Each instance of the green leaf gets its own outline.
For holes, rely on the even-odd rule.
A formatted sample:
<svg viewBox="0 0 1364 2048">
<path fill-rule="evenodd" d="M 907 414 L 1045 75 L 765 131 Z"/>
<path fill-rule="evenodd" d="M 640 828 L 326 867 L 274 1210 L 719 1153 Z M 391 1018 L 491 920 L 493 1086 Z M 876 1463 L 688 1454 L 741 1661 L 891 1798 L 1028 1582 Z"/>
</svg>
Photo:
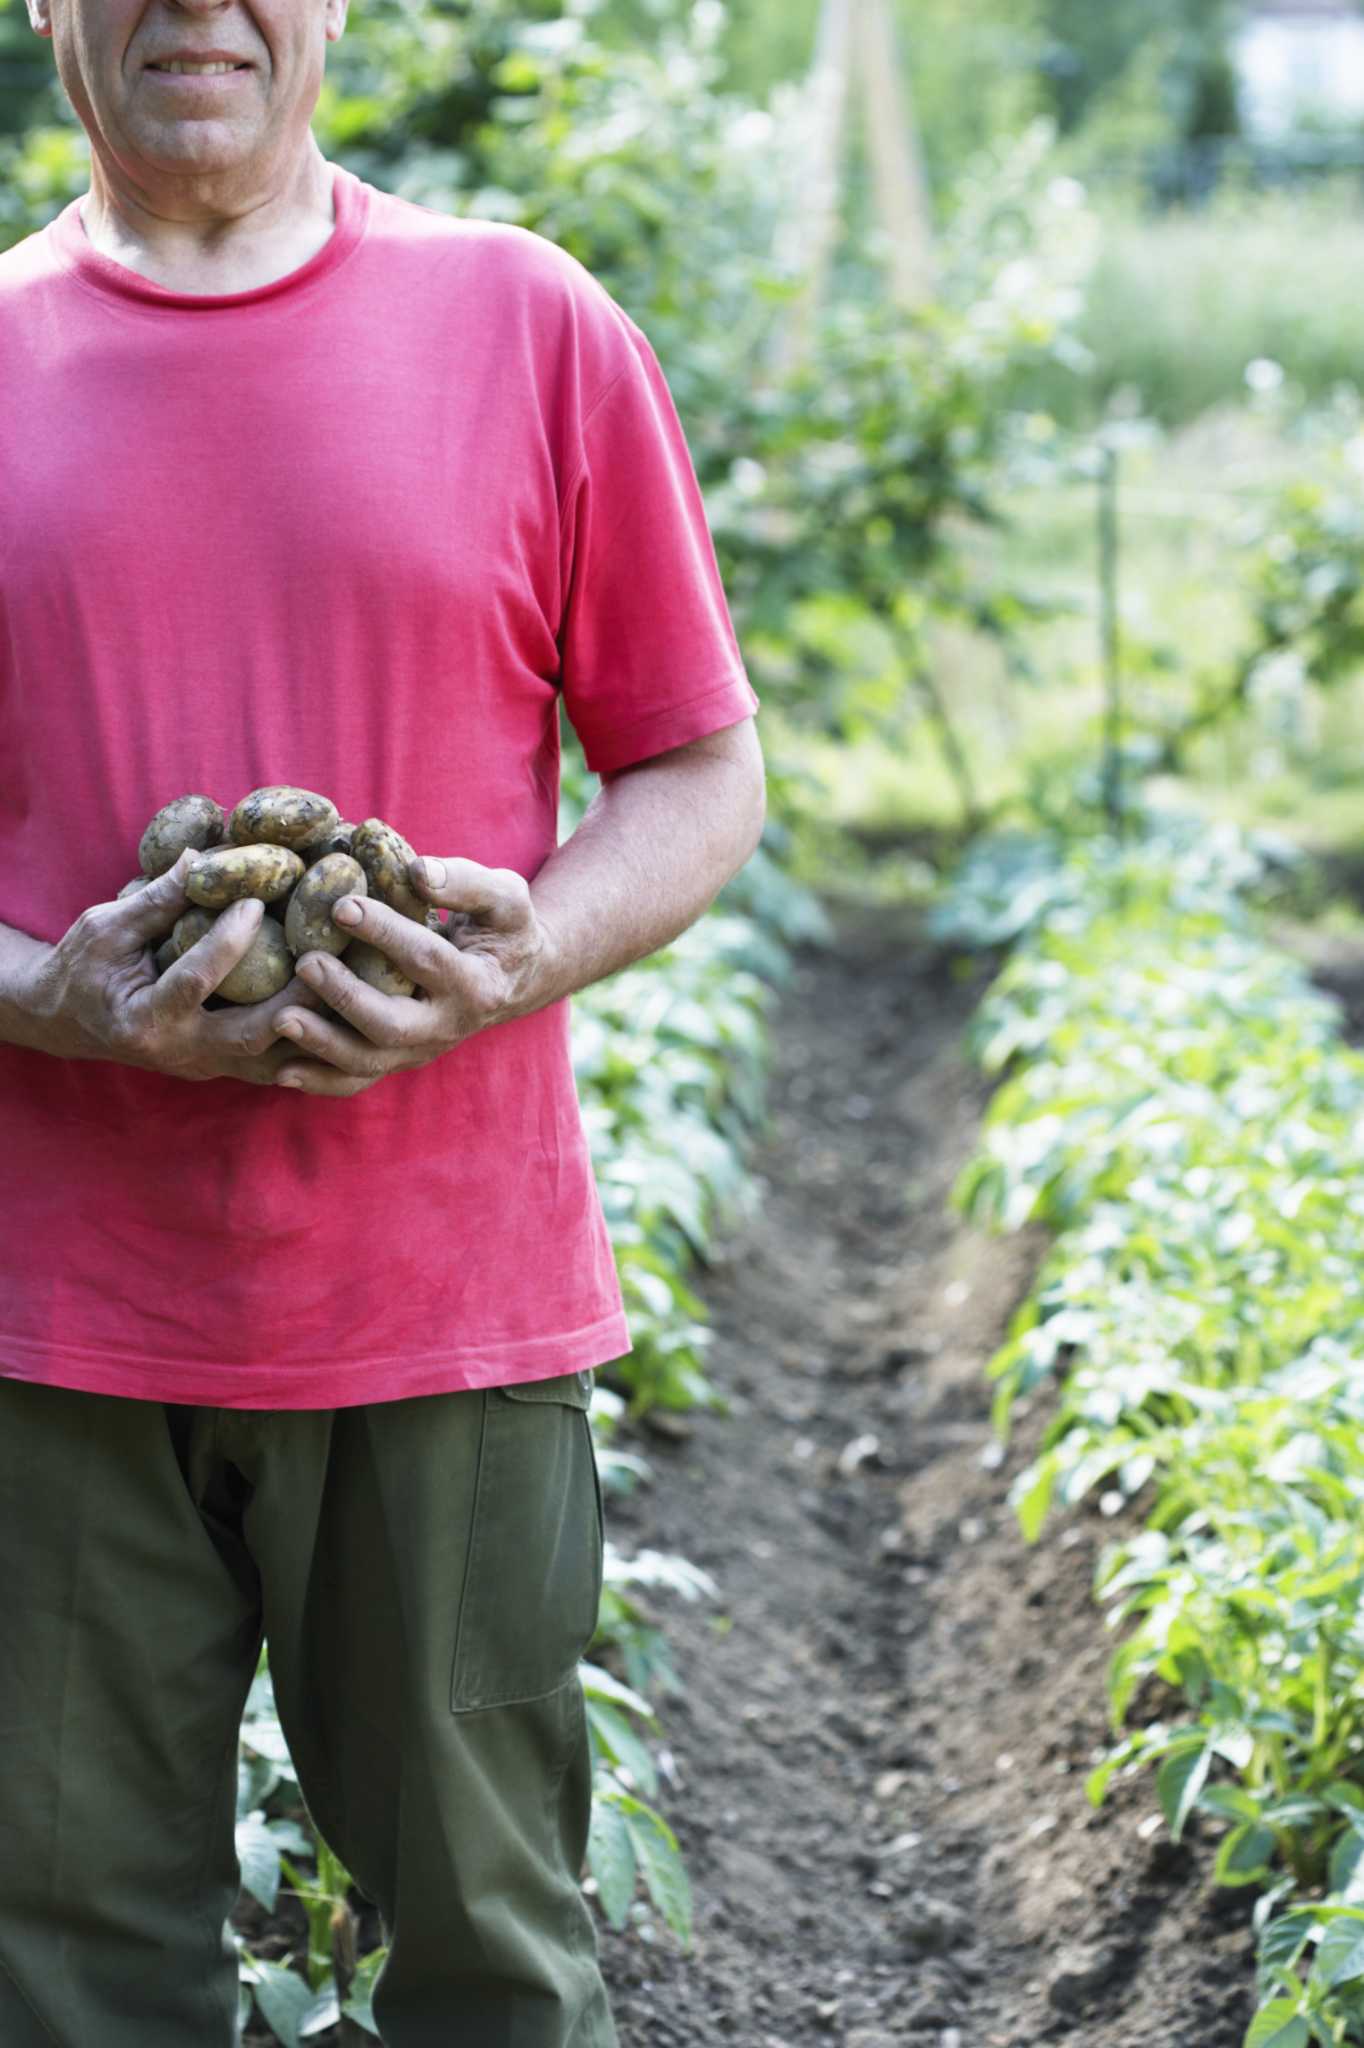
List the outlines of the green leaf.
<svg viewBox="0 0 1364 2048">
<path fill-rule="evenodd" d="M 360 1959 L 357 1965 L 348 1996 L 342 2008 L 343 2015 L 377 2038 L 380 2032 L 373 2016 L 372 2004 L 375 1983 L 388 1955 L 388 1947 L 379 1947 Z"/>
<path fill-rule="evenodd" d="M 1357 1918 L 1335 1919 L 1325 1928 L 1318 1946 L 1311 1973 L 1313 1979 L 1330 1988 L 1364 1975 L 1364 1926 Z"/>
<path fill-rule="evenodd" d="M 302 2021 L 313 2005 L 313 1993 L 306 1981 L 295 1972 L 278 1964 L 257 1959 L 256 1967 L 260 1974 L 253 1986 L 254 1997 L 264 2019 L 284 2048 L 301 2048 L 299 2030 Z"/>
<path fill-rule="evenodd" d="M 1255 1823 L 1259 1822 L 1261 1809 L 1254 1797 L 1240 1787 L 1224 1783 L 1210 1784 L 1205 1786 L 1198 1799 L 1199 1809 L 1233 1821 Z"/>
<path fill-rule="evenodd" d="M 1017 1481 L 1009 1499 L 1016 1510 L 1023 1536 L 1029 1544 L 1037 1541 L 1049 1511 L 1057 1476 L 1057 1463 L 1054 1456 L 1048 1455 L 1039 1459 L 1021 1478 L 1032 1482 L 1020 1488 Z"/>
<path fill-rule="evenodd" d="M 311 2004 L 300 2020 L 298 2030 L 301 2039 L 308 2039 L 335 2026 L 340 2019 L 340 2003 L 336 1984 L 332 1982 L 323 1985 L 316 1993 Z"/>
<path fill-rule="evenodd" d="M 648 1701 L 601 1667 L 589 1662 L 582 1662 L 577 1669 L 586 1697 L 616 1702 L 651 1723 L 657 1723 L 657 1714 Z"/>
<path fill-rule="evenodd" d="M 235 1834 L 236 1852 L 240 1867 L 240 1881 L 245 1890 L 269 1912 L 275 1911 L 281 1873 L 279 1847 L 262 1814 L 257 1811 L 237 1823 Z"/>
<path fill-rule="evenodd" d="M 624 1928 L 636 1887 L 637 1863 L 631 1832 L 618 1806 L 599 1792 L 594 1799 L 587 1851 L 588 1870 L 596 1883 L 603 1911 L 610 1925 L 618 1931 Z"/>
<path fill-rule="evenodd" d="M 690 1881 L 674 1835 L 660 1816 L 638 1802 L 631 1802 L 624 1810 L 634 1849 L 650 1895 L 669 1926 L 685 1947 L 690 1947 L 692 1932 L 692 1898 Z"/>
<path fill-rule="evenodd" d="M 589 1723 L 608 1762 L 625 1768 L 629 1773 L 634 1789 L 650 1797 L 656 1796 L 658 1789 L 658 1772 L 651 1753 L 624 1716 L 612 1705 L 594 1698 L 587 1698 L 586 1707 Z"/>
<path fill-rule="evenodd" d="M 1178 1751 L 1166 1758 L 1157 1774 L 1157 1794 L 1174 1840 L 1180 1841 L 1189 1814 L 1195 1806 L 1206 1779 L 1212 1759 L 1211 1748 L 1204 1746 Z"/>
<path fill-rule="evenodd" d="M 1271 1830 L 1259 1826 L 1243 1825 L 1232 1830 L 1220 1844 L 1214 1867 L 1214 1875 L 1216 1883 L 1229 1887 L 1253 1883 L 1264 1875 L 1276 1848 L 1276 1839 Z"/>
<path fill-rule="evenodd" d="M 1297 2001 L 1278 1997 L 1259 2009 L 1246 2035 L 1243 2048 L 1308 2048 L 1311 2033 Z"/>
<path fill-rule="evenodd" d="M 1311 1917 L 1307 1911 L 1299 1909 L 1286 1912 L 1270 1922 L 1261 1932 L 1257 1947 L 1257 1964 L 1266 1974 L 1277 1970 L 1290 1971 L 1302 1955 L 1309 1941 Z"/>
</svg>

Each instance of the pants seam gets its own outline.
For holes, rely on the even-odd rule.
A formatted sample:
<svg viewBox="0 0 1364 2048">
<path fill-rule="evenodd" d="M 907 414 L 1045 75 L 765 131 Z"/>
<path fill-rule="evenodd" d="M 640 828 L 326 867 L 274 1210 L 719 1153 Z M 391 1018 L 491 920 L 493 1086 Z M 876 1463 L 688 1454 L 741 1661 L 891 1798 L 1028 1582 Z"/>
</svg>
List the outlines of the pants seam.
<svg viewBox="0 0 1364 2048">
<path fill-rule="evenodd" d="M 0 1971 L 44 2034 L 55 2044 L 57 2048 L 62 2048 L 61 2037 L 57 2035 L 33 2003 L 25 1989 L 19 1982 L 1 1955 L 0 1957 Z"/>
</svg>

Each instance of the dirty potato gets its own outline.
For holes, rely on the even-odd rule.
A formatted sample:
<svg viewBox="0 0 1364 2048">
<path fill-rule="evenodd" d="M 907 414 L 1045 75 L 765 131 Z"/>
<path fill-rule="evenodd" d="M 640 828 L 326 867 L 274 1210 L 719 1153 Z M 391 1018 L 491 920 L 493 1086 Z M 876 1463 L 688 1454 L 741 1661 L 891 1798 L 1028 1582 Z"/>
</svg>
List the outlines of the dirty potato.
<svg viewBox="0 0 1364 2048">
<path fill-rule="evenodd" d="M 136 877 L 123 885 L 117 893 L 117 900 L 122 900 L 131 896 L 147 886 L 152 878 L 144 874 Z"/>
<path fill-rule="evenodd" d="M 157 977 L 164 975 L 167 969 L 180 957 L 172 936 L 163 941 L 156 951 L 154 958 Z"/>
<path fill-rule="evenodd" d="M 353 822 L 341 820 L 320 829 L 294 848 L 310 866 L 330 854 L 351 854 L 353 837 L 357 828 Z"/>
<path fill-rule="evenodd" d="M 174 958 L 179 958 L 210 930 L 216 920 L 216 913 L 196 907 L 186 912 L 177 920 L 168 943 L 175 947 Z"/>
<path fill-rule="evenodd" d="M 241 847 L 266 843 L 297 850 L 307 841 L 335 828 L 340 819 L 334 804 L 323 795 L 297 787 L 280 785 L 259 787 L 241 800 L 233 810 L 229 824 L 230 841 Z"/>
<path fill-rule="evenodd" d="M 170 870 L 182 852 L 188 849 L 199 851 L 220 843 L 224 823 L 224 811 L 216 801 L 204 795 L 193 794 L 176 799 L 159 810 L 147 826 L 139 843 L 138 858 L 144 875 L 151 880 Z"/>
<path fill-rule="evenodd" d="M 267 1000 L 285 988 L 293 977 L 293 958 L 282 928 L 271 918 L 263 917 L 246 953 L 219 985 L 217 994 L 232 1003 L 251 1004 Z"/>
<path fill-rule="evenodd" d="M 311 950 L 339 955 L 351 944 L 354 934 L 334 924 L 331 911 L 341 896 L 368 894 L 367 877 L 357 861 L 343 853 L 324 855 L 306 872 L 289 897 L 284 926 L 287 941 L 296 957 Z"/>
<path fill-rule="evenodd" d="M 414 850 L 402 836 L 379 818 L 366 819 L 356 830 L 352 844 L 353 856 L 365 871 L 371 896 L 403 915 L 419 923 L 425 924 L 428 906 L 412 887 L 408 877 L 409 864 L 415 857 Z"/>
<path fill-rule="evenodd" d="M 352 941 L 345 954 L 345 966 L 370 988 L 387 996 L 413 997 L 416 985 L 377 947 L 359 939 Z"/>
<path fill-rule="evenodd" d="M 234 901 L 253 897 L 269 903 L 287 894 L 305 871 L 301 857 L 280 845 L 266 843 L 215 849 L 198 855 L 190 867 L 184 888 L 192 902 L 209 909 L 222 909 Z"/>
</svg>

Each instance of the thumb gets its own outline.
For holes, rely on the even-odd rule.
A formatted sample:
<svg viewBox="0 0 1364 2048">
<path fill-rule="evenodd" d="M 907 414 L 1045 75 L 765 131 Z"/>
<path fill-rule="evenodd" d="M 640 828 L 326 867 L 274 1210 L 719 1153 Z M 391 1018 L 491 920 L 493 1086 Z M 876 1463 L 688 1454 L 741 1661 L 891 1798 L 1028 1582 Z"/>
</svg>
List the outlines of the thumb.
<svg viewBox="0 0 1364 2048">
<path fill-rule="evenodd" d="M 192 853 L 188 849 L 180 855 L 172 868 L 129 896 L 117 900 L 110 907 L 111 923 L 120 934 L 137 944 L 160 939 L 188 905 L 189 900 L 184 885 Z"/>
<path fill-rule="evenodd" d="M 420 893 L 434 905 L 469 914 L 494 931 L 519 929 L 531 916 L 529 883 L 515 870 L 487 867 L 466 858 L 453 857 L 441 859 L 418 858 L 411 865 L 410 873 Z"/>
</svg>

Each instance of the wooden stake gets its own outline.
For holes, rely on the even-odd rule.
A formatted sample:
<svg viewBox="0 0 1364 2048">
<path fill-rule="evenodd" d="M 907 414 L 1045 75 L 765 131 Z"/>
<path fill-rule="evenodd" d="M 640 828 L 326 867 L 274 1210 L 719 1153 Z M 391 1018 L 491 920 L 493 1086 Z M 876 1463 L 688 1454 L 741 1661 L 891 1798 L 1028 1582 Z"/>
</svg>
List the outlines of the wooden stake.
<svg viewBox="0 0 1364 2048">
<path fill-rule="evenodd" d="M 898 301 L 910 308 L 931 299 L 934 287 L 933 236 L 930 207 L 910 89 L 899 51 L 888 0 L 858 0 L 854 59 L 866 117 L 868 146 L 877 214 L 888 241 L 892 289 Z"/>
<path fill-rule="evenodd" d="M 778 236 L 777 255 L 782 267 L 794 270 L 801 278 L 801 291 L 775 333 L 772 368 L 778 378 L 790 374 L 808 362 L 816 314 L 823 300 L 840 223 L 846 113 L 849 87 L 854 0 L 822 0 L 813 64 L 808 87 L 811 121 L 806 176 Z"/>
</svg>

